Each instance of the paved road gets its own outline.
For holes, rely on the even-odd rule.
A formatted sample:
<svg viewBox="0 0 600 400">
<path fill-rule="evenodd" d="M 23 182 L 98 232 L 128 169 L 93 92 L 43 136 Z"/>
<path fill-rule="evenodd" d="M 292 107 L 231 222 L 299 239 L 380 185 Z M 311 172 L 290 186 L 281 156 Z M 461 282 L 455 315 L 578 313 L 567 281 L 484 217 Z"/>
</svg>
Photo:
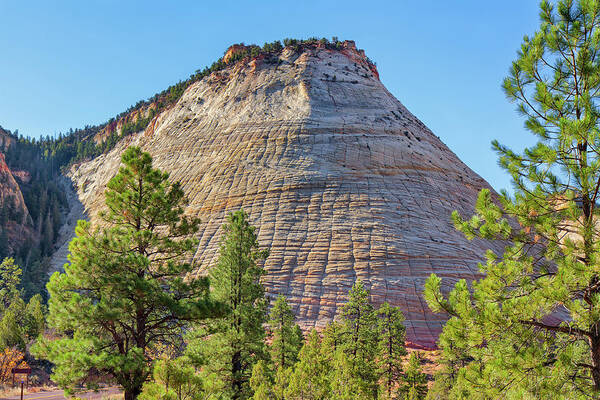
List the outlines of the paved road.
<svg viewBox="0 0 600 400">
<path fill-rule="evenodd" d="M 56 391 L 50 391 L 27 394 L 24 395 L 24 400 L 64 400 L 69 398 L 64 396 L 64 393 L 61 389 Z M 108 389 L 103 389 L 96 392 L 92 391 L 77 393 L 75 397 L 91 400 L 99 400 L 106 396 L 119 394 L 122 392 L 117 388 L 106 388 Z M 19 400 L 21 396 L 12 396 L 14 397 L 0 398 L 0 400 Z"/>
</svg>

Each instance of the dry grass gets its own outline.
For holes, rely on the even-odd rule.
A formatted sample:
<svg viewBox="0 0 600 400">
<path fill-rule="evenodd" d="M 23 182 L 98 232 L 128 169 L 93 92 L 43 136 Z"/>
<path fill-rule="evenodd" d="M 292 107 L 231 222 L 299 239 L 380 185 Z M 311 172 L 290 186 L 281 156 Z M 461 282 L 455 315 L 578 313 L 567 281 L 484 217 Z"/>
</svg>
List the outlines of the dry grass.
<svg viewBox="0 0 600 400">
<path fill-rule="evenodd" d="M 110 395 L 102 396 L 101 400 L 123 400 L 123 394 L 114 394 Z"/>
<path fill-rule="evenodd" d="M 20 386 L 13 386 L 9 384 L 0 385 L 0 398 L 12 397 L 19 396 L 21 392 Z M 45 386 L 40 386 L 30 387 L 24 388 L 24 394 L 29 394 L 41 392 L 52 391 L 56 390 L 57 388 L 52 386 L 48 386 L 44 385 Z"/>
<path fill-rule="evenodd" d="M 37 386 L 28 388 L 28 393 L 36 393 L 41 392 L 54 391 L 58 390 L 58 387 L 54 386 L 44 385 L 40 386 Z"/>
<path fill-rule="evenodd" d="M 12 397 L 19 396 L 20 394 L 20 387 L 13 387 L 9 385 L 5 386 L 6 385 L 2 385 L 1 387 L 0 385 L 0 397 L 4 398 L 8 397 Z"/>
</svg>

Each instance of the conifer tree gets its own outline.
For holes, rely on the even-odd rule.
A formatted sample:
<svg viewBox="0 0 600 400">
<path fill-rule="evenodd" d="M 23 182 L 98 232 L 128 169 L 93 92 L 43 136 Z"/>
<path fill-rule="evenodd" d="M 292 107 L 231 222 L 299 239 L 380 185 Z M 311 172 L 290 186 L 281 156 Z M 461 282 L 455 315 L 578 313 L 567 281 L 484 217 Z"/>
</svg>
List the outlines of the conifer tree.
<svg viewBox="0 0 600 400">
<path fill-rule="evenodd" d="M 422 371 L 420 358 L 417 352 L 413 352 L 410 356 L 406 370 L 402 377 L 402 381 L 399 388 L 399 392 L 402 398 L 409 400 L 417 400 L 424 399 L 427 393 L 427 376 Z"/>
<path fill-rule="evenodd" d="M 15 348 L 23 352 L 25 351 L 27 342 L 26 332 L 22 323 L 28 319 L 25 313 L 26 306 L 23 300 L 17 296 L 3 313 L 0 320 L 0 349 Z"/>
<path fill-rule="evenodd" d="M 268 251 L 260 250 L 255 227 L 250 225 L 247 214 L 242 209 L 228 215 L 224 228 L 224 237 L 221 244 L 218 263 L 210 272 L 213 298 L 224 304 L 229 311 L 225 317 L 208 322 L 191 334 L 187 352 L 189 358 L 201 367 L 207 379 L 213 380 L 210 384 L 222 397 L 234 399 L 248 399 L 252 394 L 249 382 L 253 367 L 258 361 L 267 357 L 264 347 L 265 331 L 263 326 L 267 318 L 267 302 L 260 278 L 265 272 L 260 264 L 268 255 Z"/>
<path fill-rule="evenodd" d="M 471 350 L 468 343 L 468 332 L 466 331 L 452 329 L 451 325 L 457 325 L 449 322 L 444 329 L 439 338 L 438 345 L 442 350 L 439 354 L 437 360 L 438 367 L 434 375 L 434 382 L 428 391 L 427 398 L 433 400 L 439 400 L 448 399 L 451 392 L 461 393 L 456 386 L 457 379 L 462 370 L 473 360 L 469 354 Z"/>
<path fill-rule="evenodd" d="M 208 279 L 190 277 L 193 267 L 186 261 L 197 242 L 190 236 L 198 230 L 198 220 L 185 217 L 182 211 L 186 201 L 180 184 L 168 182 L 168 174 L 153 168 L 151 156 L 136 147 L 130 147 L 123 153 L 121 170 L 109 181 L 105 194 L 107 207 L 100 215 L 103 222 L 96 227 L 85 221 L 78 221 L 76 236 L 69 245 L 69 264 L 65 265 L 65 272 L 53 274 L 47 286 L 50 295 L 48 324 L 59 336 L 57 340 L 50 339 L 38 343 L 36 353 L 47 358 L 54 363 L 53 378 L 61 387 L 71 389 L 78 384 L 92 371 L 110 374 L 124 389 L 124 400 L 133 400 L 140 394 L 143 384 L 151 375 L 153 361 L 150 350 L 158 343 L 179 342 L 182 330 L 189 322 L 212 316 L 220 309 L 209 297 Z"/>
<path fill-rule="evenodd" d="M 265 360 L 260 360 L 254 365 L 250 381 L 250 386 L 253 393 L 252 400 L 271 400 L 275 398 L 273 391 L 274 382 L 273 381 L 272 374 Z"/>
<path fill-rule="evenodd" d="M 8 308 L 13 301 L 21 295 L 20 291 L 18 288 L 21 282 L 21 278 L 22 270 L 15 262 L 13 258 L 5 258 L 0 265 L 0 310 Z"/>
<path fill-rule="evenodd" d="M 298 354 L 303 343 L 303 338 L 298 326 L 295 322 L 295 317 L 284 295 L 279 295 L 276 300 L 269 314 L 269 327 L 271 335 L 271 344 L 269 348 L 271 354 L 271 358 L 275 369 L 285 369 L 291 367 L 296 363 Z"/>
<path fill-rule="evenodd" d="M 343 324 L 338 319 L 331 322 L 327 325 L 323 331 L 323 347 L 329 349 L 330 356 L 333 357 L 333 354 L 341 347 L 344 342 L 345 336 L 345 328 Z"/>
<path fill-rule="evenodd" d="M 477 199 L 475 215 L 470 220 L 453 213 L 454 224 L 469 238 L 477 237 L 509 244 L 503 254 L 487 253 L 487 261 L 479 267 L 486 276 L 473 283 L 471 292 L 465 281 L 460 281 L 446 298 L 441 292 L 440 277 L 431 276 L 426 285 L 426 298 L 432 310 L 449 313 L 452 317 L 444 329 L 447 345 L 455 337 L 460 345 L 454 348 L 442 347 L 446 353 L 458 350 L 457 359 L 466 357 L 466 365 L 457 372 L 454 387 L 463 396 L 501 398 L 596 398 L 600 396 L 600 239 L 598 228 L 598 198 L 600 183 L 600 24 L 600 2 L 596 0 L 559 0 L 554 4 L 545 0 L 540 3 L 540 28 L 531 36 L 525 36 L 520 50 L 503 85 L 507 98 L 517 103 L 519 111 L 524 115 L 526 128 L 537 137 L 537 143 L 520 153 L 494 142 L 494 146 L 500 157 L 500 165 L 512 176 L 514 195 L 504 192 L 497 198 L 488 190 L 483 190 Z"/>
<path fill-rule="evenodd" d="M 386 302 L 384 302 L 377 311 L 379 322 L 378 337 L 379 335 L 377 360 L 380 378 L 382 383 L 382 391 L 388 399 L 392 399 L 392 393 L 395 386 L 400 380 L 402 376 L 402 369 L 403 357 L 407 354 L 405 346 L 405 328 L 403 323 L 404 317 L 399 308 L 393 307 Z"/>
<path fill-rule="evenodd" d="M 293 400 L 314 400 L 330 398 L 330 386 L 329 377 L 331 369 L 331 364 L 326 354 L 330 352 L 330 349 L 322 347 L 321 339 L 317 331 L 313 329 L 309 334 L 306 341 L 299 354 L 299 361 L 295 366 L 290 378 L 290 382 L 286 392 L 286 399 Z"/>
<path fill-rule="evenodd" d="M 181 358 L 172 360 L 166 359 L 162 359 L 155 363 L 153 370 L 153 379 L 144 384 L 142 392 L 139 397 L 140 400 L 205 400 L 205 395 L 201 379 L 192 366 L 186 365 L 185 360 Z"/>
<path fill-rule="evenodd" d="M 378 392 L 378 376 L 375 361 L 377 353 L 377 317 L 369 299 L 370 295 L 361 280 L 357 280 L 349 293 L 349 300 L 342 308 L 340 321 L 343 327 L 341 349 L 345 356 L 343 363 L 338 362 L 340 368 L 344 367 L 346 359 L 353 375 L 359 384 L 364 395 L 377 400 Z"/>
<path fill-rule="evenodd" d="M 24 311 L 25 317 L 23 323 L 23 327 L 26 337 L 30 340 L 36 339 L 39 335 L 43 333 L 45 328 L 45 320 L 46 308 L 43 303 L 41 295 L 36 294 L 28 302 Z"/>
<path fill-rule="evenodd" d="M 25 352 L 30 342 L 43 332 L 45 325 L 45 308 L 40 295 L 36 295 L 31 298 L 27 304 L 23 299 L 22 290 L 18 289 L 21 285 L 21 269 L 12 258 L 6 258 L 0 265 L 0 349 L 15 348 Z"/>
<path fill-rule="evenodd" d="M 269 314 L 269 329 L 271 337 L 271 342 L 269 347 L 275 378 L 273 387 L 274 397 L 278 399 L 285 399 L 284 392 L 288 385 L 292 367 L 294 366 L 297 361 L 299 352 L 303 343 L 303 336 L 299 326 L 295 322 L 295 317 L 284 295 L 279 295 L 276 300 Z"/>
<path fill-rule="evenodd" d="M 357 366 L 355 361 L 349 358 L 343 350 L 339 349 L 334 352 L 328 379 L 330 383 L 331 391 L 330 399 L 349 400 L 368 400 L 373 398 L 373 394 L 369 390 L 365 390 L 365 382 L 359 374 L 357 370 Z"/>
<path fill-rule="evenodd" d="M 285 394 L 286 391 L 289 386 L 292 373 L 293 373 L 294 366 L 283 368 L 279 368 L 274 371 L 274 379 L 272 393 L 273 391 L 273 399 L 280 400 L 284 400 L 287 398 Z"/>
</svg>

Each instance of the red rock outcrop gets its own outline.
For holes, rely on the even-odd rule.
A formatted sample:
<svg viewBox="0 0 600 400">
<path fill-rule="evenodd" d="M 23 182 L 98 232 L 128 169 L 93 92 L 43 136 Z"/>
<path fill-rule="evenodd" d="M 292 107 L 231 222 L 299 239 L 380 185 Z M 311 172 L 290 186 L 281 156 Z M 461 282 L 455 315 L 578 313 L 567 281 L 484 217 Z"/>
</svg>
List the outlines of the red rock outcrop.
<svg viewBox="0 0 600 400">
<path fill-rule="evenodd" d="M 433 348 L 445 318 L 429 311 L 422 296 L 424 280 L 434 271 L 448 287 L 461 278 L 473 279 L 478 273 L 477 266 L 489 244 L 479 241 L 468 241 L 451 226 L 450 215 L 453 209 L 469 216 L 479 190 L 490 186 L 456 157 L 433 133 L 384 88 L 372 64 L 349 42 L 341 51 L 319 47 L 305 48 L 299 53 L 290 48 L 284 49 L 276 62 L 243 60 L 190 86 L 175 106 L 159 114 L 146 132 L 140 132 L 124 139 L 109 153 L 72 168 L 70 176 L 79 189 L 79 197 L 93 220 L 102 206 L 105 184 L 117 172 L 122 151 L 132 143 L 151 153 L 157 167 L 170 172 L 172 180 L 180 181 L 190 200 L 187 213 L 201 217 L 203 224 L 194 258 L 200 274 L 216 262 L 222 224 L 227 213 L 243 206 L 258 229 L 260 244 L 270 250 L 264 282 L 269 295 L 286 294 L 303 327 L 322 327 L 336 315 L 355 279 L 361 279 L 370 288 L 374 303 L 386 301 L 401 307 L 406 317 L 408 340 L 418 347 Z"/>
<path fill-rule="evenodd" d="M 234 44 L 229 47 L 225 53 L 223 57 L 223 62 L 227 64 L 234 55 L 244 52 L 247 48 L 244 44 Z"/>
<path fill-rule="evenodd" d="M 20 170 L 11 170 L 11 172 L 14 178 L 18 179 L 20 182 L 25 183 L 29 183 L 31 180 L 31 175 L 28 171 Z"/>
</svg>

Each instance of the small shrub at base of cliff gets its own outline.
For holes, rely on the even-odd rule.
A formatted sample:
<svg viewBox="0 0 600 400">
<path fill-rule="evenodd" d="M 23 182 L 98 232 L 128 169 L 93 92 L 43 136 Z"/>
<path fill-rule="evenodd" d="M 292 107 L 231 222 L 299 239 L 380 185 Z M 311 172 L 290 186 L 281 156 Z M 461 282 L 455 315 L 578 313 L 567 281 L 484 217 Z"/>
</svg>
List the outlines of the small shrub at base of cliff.
<svg viewBox="0 0 600 400">
<path fill-rule="evenodd" d="M 161 359 L 154 366 L 152 381 L 145 383 L 143 387 L 142 392 L 138 398 L 140 400 L 201 400 L 205 398 L 202 380 L 193 367 L 187 365 L 186 361 L 182 359 L 169 360 L 167 359 Z"/>
<path fill-rule="evenodd" d="M 421 360 L 418 352 L 412 352 L 402 378 L 402 382 L 399 387 L 398 392 L 404 398 L 411 400 L 419 400 L 424 399 L 427 394 L 427 376 L 422 372 L 421 365 Z"/>
</svg>

